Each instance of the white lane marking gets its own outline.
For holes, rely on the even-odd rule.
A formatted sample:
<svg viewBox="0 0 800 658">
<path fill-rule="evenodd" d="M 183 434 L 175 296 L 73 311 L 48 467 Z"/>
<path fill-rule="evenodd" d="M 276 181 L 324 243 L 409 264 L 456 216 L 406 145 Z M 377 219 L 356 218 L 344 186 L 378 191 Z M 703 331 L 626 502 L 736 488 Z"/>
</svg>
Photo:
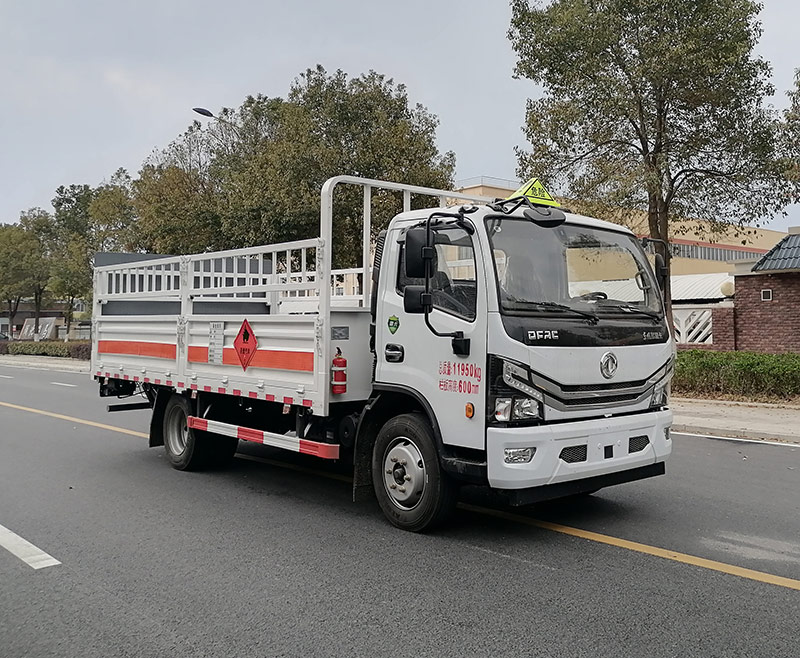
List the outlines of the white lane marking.
<svg viewBox="0 0 800 658">
<path fill-rule="evenodd" d="M 470 544 L 465 544 L 466 546 L 475 550 L 495 556 L 533 566 L 542 569 L 553 571 L 557 571 L 556 568 L 537 562 L 532 561 L 505 553 Z"/>
<path fill-rule="evenodd" d="M 11 376 L 5 375 L 0 375 L 0 378 L 7 379 L 12 379 L 15 377 Z"/>
<path fill-rule="evenodd" d="M 49 382 L 53 385 L 61 386 L 66 387 L 77 387 L 77 385 L 73 384 L 57 382 Z"/>
<path fill-rule="evenodd" d="M 0 545 L 34 569 L 39 569 L 62 564 L 62 563 L 23 538 L 1 525 L 0 526 Z"/>
<path fill-rule="evenodd" d="M 671 435 L 675 435 L 702 438 L 716 440 L 740 442 L 757 444 L 781 446 L 796 448 L 800 448 L 800 443 L 784 442 L 778 441 L 751 439 L 701 434 L 681 431 L 671 431 Z"/>
</svg>

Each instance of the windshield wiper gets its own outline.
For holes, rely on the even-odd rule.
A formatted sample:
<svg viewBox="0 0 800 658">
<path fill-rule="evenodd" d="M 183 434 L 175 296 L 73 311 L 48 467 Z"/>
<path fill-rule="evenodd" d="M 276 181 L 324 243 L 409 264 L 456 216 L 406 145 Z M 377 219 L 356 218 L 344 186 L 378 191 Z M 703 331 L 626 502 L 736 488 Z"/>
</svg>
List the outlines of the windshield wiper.
<svg viewBox="0 0 800 658">
<path fill-rule="evenodd" d="M 623 302 L 619 303 L 604 303 L 604 299 L 596 303 L 599 308 L 608 308 L 617 309 L 631 313 L 638 313 L 659 321 L 661 317 L 660 313 L 644 309 L 638 306 Z"/>
<path fill-rule="evenodd" d="M 599 320 L 598 316 L 594 313 L 577 309 L 567 305 L 549 301 L 537 301 L 523 300 L 509 296 L 503 306 L 514 308 L 518 310 L 535 309 L 540 309 L 558 311 L 564 311 L 587 318 L 592 324 L 596 324 Z"/>
</svg>

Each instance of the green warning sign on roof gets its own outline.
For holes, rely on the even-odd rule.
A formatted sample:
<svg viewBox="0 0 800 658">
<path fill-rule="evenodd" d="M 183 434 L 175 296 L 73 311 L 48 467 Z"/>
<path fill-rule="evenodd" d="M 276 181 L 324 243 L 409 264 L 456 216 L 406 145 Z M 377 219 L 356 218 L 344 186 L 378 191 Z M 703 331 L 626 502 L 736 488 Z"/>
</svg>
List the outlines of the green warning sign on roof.
<svg viewBox="0 0 800 658">
<path fill-rule="evenodd" d="M 559 207 L 559 203 L 555 201 L 538 178 L 531 178 L 508 197 L 508 199 L 517 198 L 524 196 L 531 202 L 536 204 Z"/>
</svg>

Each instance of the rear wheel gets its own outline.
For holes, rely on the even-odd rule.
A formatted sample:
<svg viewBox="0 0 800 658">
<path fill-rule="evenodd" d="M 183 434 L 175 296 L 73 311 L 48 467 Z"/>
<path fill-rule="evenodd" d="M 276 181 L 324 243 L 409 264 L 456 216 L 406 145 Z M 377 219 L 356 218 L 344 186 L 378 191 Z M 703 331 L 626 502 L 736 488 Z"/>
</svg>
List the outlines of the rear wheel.
<svg viewBox="0 0 800 658">
<path fill-rule="evenodd" d="M 165 450 L 168 459 L 173 467 L 179 470 L 195 470 L 203 468 L 223 466 L 229 462 L 235 453 L 238 443 L 237 439 L 197 430 L 188 426 L 188 418 L 192 413 L 188 398 L 174 393 L 168 401 L 164 412 L 163 431 Z"/>
<path fill-rule="evenodd" d="M 433 432 L 427 420 L 418 414 L 405 414 L 389 420 L 379 432 L 373 451 L 372 470 L 374 490 L 382 510 L 390 522 L 399 528 L 415 532 L 431 529 L 443 522 L 451 513 L 456 501 L 456 488 L 440 467 Z"/>
</svg>

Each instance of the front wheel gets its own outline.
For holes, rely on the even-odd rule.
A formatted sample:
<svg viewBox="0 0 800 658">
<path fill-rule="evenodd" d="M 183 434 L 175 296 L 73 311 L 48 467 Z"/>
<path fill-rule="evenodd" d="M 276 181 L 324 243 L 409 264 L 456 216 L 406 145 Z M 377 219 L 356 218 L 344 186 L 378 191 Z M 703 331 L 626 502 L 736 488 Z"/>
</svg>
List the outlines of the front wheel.
<svg viewBox="0 0 800 658">
<path fill-rule="evenodd" d="M 427 420 L 419 414 L 404 414 L 388 421 L 379 432 L 373 451 L 372 472 L 374 489 L 379 503 L 385 515 L 392 524 L 399 528 L 415 532 L 422 532 L 441 524 L 451 513 L 456 501 L 456 488 L 440 467 L 433 432 Z"/>
</svg>

